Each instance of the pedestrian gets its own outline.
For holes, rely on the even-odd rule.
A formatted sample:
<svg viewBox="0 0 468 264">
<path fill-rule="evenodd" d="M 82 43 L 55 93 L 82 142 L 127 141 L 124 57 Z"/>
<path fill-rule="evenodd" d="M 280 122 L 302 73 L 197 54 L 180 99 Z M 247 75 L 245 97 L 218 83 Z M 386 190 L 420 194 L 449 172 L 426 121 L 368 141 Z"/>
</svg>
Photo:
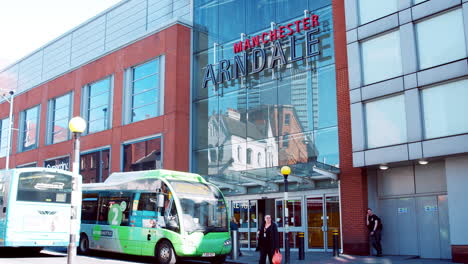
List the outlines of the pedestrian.
<svg viewBox="0 0 468 264">
<path fill-rule="evenodd" d="M 235 216 L 233 216 L 231 217 L 230 226 L 231 232 L 236 231 L 238 231 L 239 227 L 239 225 Z M 242 254 L 240 250 L 239 239 L 239 233 L 237 236 L 237 244 L 238 256 L 242 256 Z M 233 237 L 232 234 L 231 237 Z"/>
<path fill-rule="evenodd" d="M 265 220 L 258 232 L 259 237 L 258 240 L 258 245 L 260 252 L 260 257 L 259 264 L 266 264 L 266 258 L 268 255 L 269 263 L 274 263 L 272 262 L 273 256 L 277 249 L 279 252 L 279 237 L 277 225 L 273 222 L 270 215 L 265 215 Z"/>
<path fill-rule="evenodd" d="M 381 257 L 382 255 L 381 236 L 382 226 L 382 222 L 380 218 L 376 215 L 373 212 L 371 208 L 368 208 L 367 211 L 366 223 L 369 231 L 370 233 L 370 238 L 372 246 L 374 247 L 377 252 L 377 257 Z"/>
</svg>

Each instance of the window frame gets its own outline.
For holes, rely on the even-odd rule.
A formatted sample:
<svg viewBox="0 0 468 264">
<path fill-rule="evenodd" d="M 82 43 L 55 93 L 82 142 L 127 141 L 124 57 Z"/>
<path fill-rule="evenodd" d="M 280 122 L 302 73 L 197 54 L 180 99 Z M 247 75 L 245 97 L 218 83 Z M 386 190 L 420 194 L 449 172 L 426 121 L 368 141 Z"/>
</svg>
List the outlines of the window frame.
<svg viewBox="0 0 468 264">
<path fill-rule="evenodd" d="M 84 133 L 85 134 L 92 134 L 107 130 L 112 128 L 113 103 L 114 87 L 114 75 L 112 74 L 104 77 L 93 82 L 89 83 L 82 87 L 81 106 L 81 114 L 87 123 L 88 124 Z M 90 109 L 90 103 L 91 87 L 96 84 L 105 80 L 109 80 L 109 85 L 108 89 L 109 97 L 108 95 L 107 114 L 107 118 L 102 119 L 107 121 L 104 129 L 92 132 L 90 132 L 90 125 L 89 127 L 90 121 L 90 111 L 93 109 Z M 94 120 L 99 120 L 98 118 Z M 99 94 L 105 94 L 101 93 Z"/>
<path fill-rule="evenodd" d="M 71 134 L 68 128 L 68 123 L 72 116 L 73 108 L 73 92 L 69 92 L 58 96 L 57 96 L 48 100 L 47 116 L 46 133 L 46 145 L 50 145 L 66 141 L 71 139 Z M 56 100 L 65 96 L 70 96 L 68 104 L 69 108 L 69 112 L 66 130 L 67 132 L 67 136 L 65 140 L 54 142 L 54 138 L 55 116 L 56 108 Z"/>
<path fill-rule="evenodd" d="M 160 55 L 134 65 L 130 67 L 125 70 L 124 83 L 123 113 L 122 124 L 124 125 L 149 119 L 165 115 L 164 111 L 165 77 L 165 55 Z M 159 78 L 159 81 L 157 89 L 159 90 L 157 93 L 159 98 L 151 103 L 157 103 L 156 111 L 157 111 L 156 115 L 145 119 L 134 121 L 132 113 L 133 113 L 133 100 L 134 96 L 133 92 L 134 86 L 134 69 L 135 69 L 146 64 L 154 61 L 158 61 L 159 72 L 153 74 L 157 74 Z M 142 93 L 147 92 L 153 90 L 151 89 L 147 89 Z M 142 80 L 143 78 L 137 79 Z M 150 75 L 144 77 L 152 76 Z"/>
<path fill-rule="evenodd" d="M 35 149 L 39 147 L 39 140 L 40 122 L 41 108 L 41 104 L 37 104 L 20 112 L 19 134 L 18 139 L 18 153 L 20 152 L 24 152 L 30 150 Z M 25 147 L 24 144 L 26 130 L 25 125 L 26 120 L 27 116 L 26 115 L 27 111 L 34 109 L 32 108 L 37 108 L 36 126 L 35 139 L 35 143 L 29 147 Z"/>
</svg>

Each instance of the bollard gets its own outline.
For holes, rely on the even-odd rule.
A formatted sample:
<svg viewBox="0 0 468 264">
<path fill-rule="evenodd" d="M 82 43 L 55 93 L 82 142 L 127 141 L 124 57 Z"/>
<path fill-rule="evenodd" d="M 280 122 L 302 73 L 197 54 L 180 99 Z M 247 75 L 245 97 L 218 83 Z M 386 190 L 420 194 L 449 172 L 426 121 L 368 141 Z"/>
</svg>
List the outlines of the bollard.
<svg viewBox="0 0 468 264">
<path fill-rule="evenodd" d="M 298 245 L 299 249 L 298 260 L 303 260 L 305 259 L 304 244 L 304 234 L 303 232 L 299 232 L 298 235 Z"/>
<path fill-rule="evenodd" d="M 333 233 L 333 256 L 339 256 L 338 235 L 338 230 L 334 230 Z"/>
<path fill-rule="evenodd" d="M 238 235 L 238 231 L 236 230 L 234 231 L 232 231 L 232 238 L 231 243 L 232 241 L 232 246 L 231 255 L 233 260 L 237 260 L 238 258 L 239 252 Z"/>
</svg>

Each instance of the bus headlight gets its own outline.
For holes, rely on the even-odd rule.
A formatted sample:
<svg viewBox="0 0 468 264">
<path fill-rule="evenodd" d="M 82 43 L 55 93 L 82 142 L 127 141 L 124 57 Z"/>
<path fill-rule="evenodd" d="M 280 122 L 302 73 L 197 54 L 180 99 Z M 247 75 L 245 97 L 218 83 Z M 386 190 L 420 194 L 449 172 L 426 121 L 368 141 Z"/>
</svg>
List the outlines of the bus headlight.
<svg viewBox="0 0 468 264">
<path fill-rule="evenodd" d="M 227 239 L 224 243 L 224 246 L 228 246 L 231 245 L 231 239 Z"/>
</svg>

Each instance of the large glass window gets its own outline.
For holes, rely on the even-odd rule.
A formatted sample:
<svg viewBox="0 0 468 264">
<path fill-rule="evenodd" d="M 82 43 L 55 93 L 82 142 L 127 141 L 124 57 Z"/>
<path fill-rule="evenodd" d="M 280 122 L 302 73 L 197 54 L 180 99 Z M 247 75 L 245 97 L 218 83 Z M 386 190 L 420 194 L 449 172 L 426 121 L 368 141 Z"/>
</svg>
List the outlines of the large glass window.
<svg viewBox="0 0 468 264">
<path fill-rule="evenodd" d="M 130 107 L 130 116 L 127 120 L 130 122 L 135 122 L 155 117 L 161 115 L 163 111 L 162 80 L 162 57 L 132 68 L 131 69 L 131 88 L 130 93 L 131 97 L 128 103 Z"/>
<path fill-rule="evenodd" d="M 26 151 L 37 147 L 37 141 L 39 130 L 39 112 L 40 106 L 36 106 L 21 112 L 20 133 L 19 141 L 20 141 L 19 147 L 19 151 Z"/>
<path fill-rule="evenodd" d="M 110 128 L 111 112 L 111 82 L 112 78 L 109 77 L 104 79 L 86 86 L 83 92 L 84 96 L 83 104 L 84 112 L 85 119 L 87 120 L 87 133 L 93 133 L 108 129 Z"/>
<path fill-rule="evenodd" d="M 89 183 L 102 182 L 106 180 L 109 175 L 110 153 L 110 149 L 105 149 L 103 150 L 95 151 L 88 153 L 80 155 L 80 173 L 83 178 L 83 183 Z"/>
<path fill-rule="evenodd" d="M 71 93 L 49 100 L 48 125 L 48 132 L 47 143 L 52 144 L 61 142 L 65 141 L 69 139 L 69 134 L 68 123 L 70 119 L 71 113 Z"/>
<path fill-rule="evenodd" d="M 162 161 L 161 154 L 162 156 L 161 136 L 153 139 L 133 143 L 125 144 L 123 147 L 124 152 L 123 167 L 123 171 L 138 171 L 145 170 L 162 169 Z"/>
<path fill-rule="evenodd" d="M 425 138 L 427 139 L 464 133 L 468 133 L 468 119 L 465 114 L 468 113 L 468 79 L 444 84 L 421 90 L 421 94 L 423 109 Z"/>
<path fill-rule="evenodd" d="M 387 0 L 383 1 L 369 0 L 358 0 L 359 12 L 359 16 L 360 24 L 364 24 L 377 19 L 398 11 L 398 0 Z"/>
<path fill-rule="evenodd" d="M 7 154 L 7 147 L 8 143 L 7 142 L 8 138 L 9 124 L 9 118 L 5 118 L 5 119 L 0 120 L 0 157 L 5 157 Z"/>
<path fill-rule="evenodd" d="M 416 24 L 416 35 L 419 59 L 419 65 L 420 69 L 423 69 L 442 64 L 466 57 L 465 36 L 464 31 L 462 9 L 457 9 L 452 11 L 430 18 Z"/>
<path fill-rule="evenodd" d="M 404 98 L 404 94 L 369 102 L 365 104 L 366 129 L 367 135 L 367 148 L 373 148 L 391 145 L 406 142 L 407 137 Z"/>
<path fill-rule="evenodd" d="M 370 39 L 361 43 L 362 67 L 364 84 L 366 85 L 401 75 L 402 73 L 402 68 L 400 44 L 400 36 L 399 31 L 395 31 Z"/>
</svg>

